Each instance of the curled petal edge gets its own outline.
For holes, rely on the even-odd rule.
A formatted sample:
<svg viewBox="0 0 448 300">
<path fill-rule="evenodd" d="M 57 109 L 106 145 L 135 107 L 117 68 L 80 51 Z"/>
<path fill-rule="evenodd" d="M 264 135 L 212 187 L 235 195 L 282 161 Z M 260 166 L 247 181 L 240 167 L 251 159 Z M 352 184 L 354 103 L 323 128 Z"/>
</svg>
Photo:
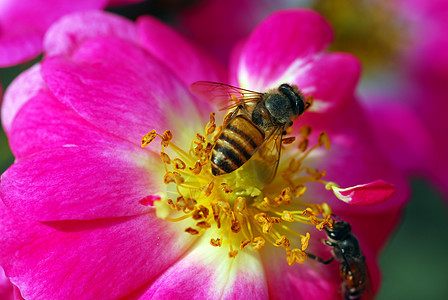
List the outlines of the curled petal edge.
<svg viewBox="0 0 448 300">
<path fill-rule="evenodd" d="M 389 199 L 395 194 L 396 190 L 395 186 L 383 180 L 376 180 L 369 183 L 358 185 L 352 187 L 346 188 L 341 188 L 333 182 L 326 183 L 326 190 L 332 190 L 338 199 L 348 204 L 358 206 L 363 206 L 374 205 L 380 203 Z"/>
</svg>

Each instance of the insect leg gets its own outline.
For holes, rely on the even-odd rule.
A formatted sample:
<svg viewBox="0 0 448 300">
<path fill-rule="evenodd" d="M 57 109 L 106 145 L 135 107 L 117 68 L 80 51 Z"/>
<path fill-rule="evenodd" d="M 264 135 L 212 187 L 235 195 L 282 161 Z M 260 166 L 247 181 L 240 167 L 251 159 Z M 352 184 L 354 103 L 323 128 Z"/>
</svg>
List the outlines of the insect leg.
<svg viewBox="0 0 448 300">
<path fill-rule="evenodd" d="M 322 239 L 322 242 L 326 245 L 332 247 L 339 248 L 338 245 L 339 244 L 337 244 L 325 239 Z"/>
<path fill-rule="evenodd" d="M 345 268 L 344 269 L 344 274 L 346 275 L 348 270 L 351 274 L 352 273 L 350 265 L 344 253 L 343 249 L 341 249 L 337 243 L 334 243 L 328 240 L 322 239 L 322 242 L 328 246 L 338 249 L 340 251 L 342 259 L 344 260 L 343 265 L 347 267 Z"/>
<path fill-rule="evenodd" d="M 327 260 L 322 259 L 322 258 L 310 253 L 306 252 L 306 253 L 308 257 L 317 261 L 324 264 L 328 264 L 332 262 L 334 259 L 334 257 L 331 258 Z"/>
<path fill-rule="evenodd" d="M 223 126 L 227 125 L 230 121 L 231 120 L 236 116 L 237 116 L 239 111 L 243 106 L 241 105 L 239 105 L 234 111 L 230 113 L 230 112 L 224 117 Z"/>
</svg>

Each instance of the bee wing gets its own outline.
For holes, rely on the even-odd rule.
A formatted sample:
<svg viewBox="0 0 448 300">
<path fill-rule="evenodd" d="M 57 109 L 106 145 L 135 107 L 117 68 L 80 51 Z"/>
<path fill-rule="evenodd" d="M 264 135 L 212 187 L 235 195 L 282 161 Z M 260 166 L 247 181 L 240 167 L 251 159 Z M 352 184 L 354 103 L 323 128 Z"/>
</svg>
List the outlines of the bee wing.
<svg viewBox="0 0 448 300">
<path fill-rule="evenodd" d="M 275 128 L 266 139 L 264 143 L 260 147 L 260 149 L 258 149 L 260 157 L 262 157 L 265 162 L 269 165 L 270 172 L 268 176 L 267 182 L 271 182 L 274 178 L 276 174 L 280 159 L 281 151 L 282 140 L 284 133 L 284 127 L 280 126 Z"/>
<path fill-rule="evenodd" d="M 191 84 L 190 88 L 193 93 L 201 99 L 205 101 L 211 101 L 217 103 L 220 110 L 226 110 L 231 109 L 237 107 L 242 104 L 246 103 L 255 102 L 259 101 L 263 93 L 261 93 L 245 89 L 240 88 L 226 84 L 214 82 L 206 81 L 198 81 Z"/>
<path fill-rule="evenodd" d="M 365 269 L 366 281 L 365 290 L 362 298 L 360 299 L 369 300 L 373 300 L 374 298 L 374 293 L 371 278 L 368 266 L 365 263 Z"/>
<path fill-rule="evenodd" d="M 350 260 L 346 258 L 346 257 L 342 252 L 342 256 L 347 267 L 346 272 L 350 272 L 352 275 L 351 281 L 351 285 L 353 285 L 359 288 L 360 285 L 358 281 L 362 279 L 363 281 L 362 285 L 364 285 L 364 289 L 360 298 L 364 300 L 374 300 L 374 294 L 369 270 L 364 256 L 362 261 L 358 261 L 354 264 L 350 263 L 349 264 Z M 359 272 L 360 268 L 365 273 L 363 274 L 364 278 L 360 277 Z M 349 274 L 344 274 L 345 278 Z M 343 280 L 347 280 L 346 278 Z"/>
</svg>

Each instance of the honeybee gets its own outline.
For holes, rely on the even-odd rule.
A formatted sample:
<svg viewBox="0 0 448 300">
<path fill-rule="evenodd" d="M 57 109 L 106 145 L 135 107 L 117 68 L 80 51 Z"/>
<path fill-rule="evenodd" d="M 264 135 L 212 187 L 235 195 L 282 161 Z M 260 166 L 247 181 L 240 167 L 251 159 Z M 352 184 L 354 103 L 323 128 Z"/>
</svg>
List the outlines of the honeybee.
<svg viewBox="0 0 448 300">
<path fill-rule="evenodd" d="M 277 88 L 263 92 L 256 92 L 221 83 L 201 81 L 191 84 L 191 91 L 207 100 L 233 102 L 232 104 L 222 107 L 221 110 L 230 109 L 224 120 L 222 130 L 217 138 L 212 150 L 211 163 L 212 174 L 216 176 L 227 174 L 236 170 L 244 164 L 258 151 L 262 157 L 268 158 L 273 177 L 277 168 L 281 150 L 282 139 L 286 129 L 292 125 L 294 120 L 305 112 L 312 103 L 312 97 L 305 98 L 296 85 L 282 84 Z"/>
<path fill-rule="evenodd" d="M 343 221 L 338 218 L 340 220 L 334 223 L 333 228 L 325 227 L 328 240 L 323 240 L 324 244 L 332 248 L 332 253 L 333 257 L 328 260 L 324 260 L 321 258 L 307 252 L 307 256 L 324 264 L 328 264 L 335 260 L 340 263 L 340 275 L 343 280 L 341 284 L 341 289 L 343 293 L 343 299 L 350 300 L 357 300 L 362 298 L 370 284 L 365 258 L 361 250 L 358 240 L 351 231 L 351 227 L 349 223 Z"/>
</svg>

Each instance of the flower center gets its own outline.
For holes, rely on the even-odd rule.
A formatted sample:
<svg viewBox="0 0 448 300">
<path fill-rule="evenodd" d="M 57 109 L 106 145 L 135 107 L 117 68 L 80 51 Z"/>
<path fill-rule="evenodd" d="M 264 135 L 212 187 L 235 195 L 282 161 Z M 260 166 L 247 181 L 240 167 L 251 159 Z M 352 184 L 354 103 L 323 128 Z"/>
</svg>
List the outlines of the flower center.
<svg viewBox="0 0 448 300">
<path fill-rule="evenodd" d="M 282 157 L 287 157 L 280 161 L 274 181 L 263 176 L 267 166 L 266 162 L 256 154 L 238 169 L 228 174 L 215 176 L 212 173 L 210 160 L 212 149 L 223 126 L 216 126 L 214 113 L 210 113 L 210 120 L 206 126 L 204 134 L 197 133 L 189 148 L 185 150 L 173 143 L 173 136 L 169 130 L 159 135 L 154 129 L 142 138 L 142 147 L 146 146 L 158 136 L 161 140 L 161 156 L 165 169 L 163 180 L 167 187 L 167 192 L 159 193 L 154 204 L 158 217 L 174 222 L 182 222 L 185 232 L 194 236 L 207 235 L 212 247 L 229 247 L 228 257 L 234 257 L 249 246 L 257 250 L 268 244 L 282 248 L 286 251 L 287 261 L 291 265 L 296 262 L 303 263 L 306 257 L 305 251 L 310 237 L 309 232 L 299 232 L 305 226 L 296 226 L 300 224 L 314 225 L 320 231 L 326 226 L 332 227 L 331 209 L 326 203 L 312 204 L 302 200 L 306 190 L 306 183 L 313 182 L 328 183 L 321 179 L 326 173 L 305 166 L 304 161 L 314 151 L 322 146 L 327 150 L 331 145 L 326 133 L 321 131 L 316 145 L 309 147 L 310 126 L 299 129 L 298 138 L 290 137 L 283 139 Z M 287 156 L 288 151 L 295 155 Z"/>
<path fill-rule="evenodd" d="M 312 8 L 319 12 L 330 22 L 336 33 L 335 40 L 332 44 L 331 50 L 351 53 L 357 56 L 362 62 L 365 71 L 369 73 L 376 71 L 376 68 L 394 67 L 393 63 L 396 62 L 400 52 L 407 46 L 407 38 L 406 25 L 398 15 L 392 1 L 387 0 L 373 1 L 359 0 L 355 1 L 349 0 L 316 0 L 313 5 Z"/>
</svg>

